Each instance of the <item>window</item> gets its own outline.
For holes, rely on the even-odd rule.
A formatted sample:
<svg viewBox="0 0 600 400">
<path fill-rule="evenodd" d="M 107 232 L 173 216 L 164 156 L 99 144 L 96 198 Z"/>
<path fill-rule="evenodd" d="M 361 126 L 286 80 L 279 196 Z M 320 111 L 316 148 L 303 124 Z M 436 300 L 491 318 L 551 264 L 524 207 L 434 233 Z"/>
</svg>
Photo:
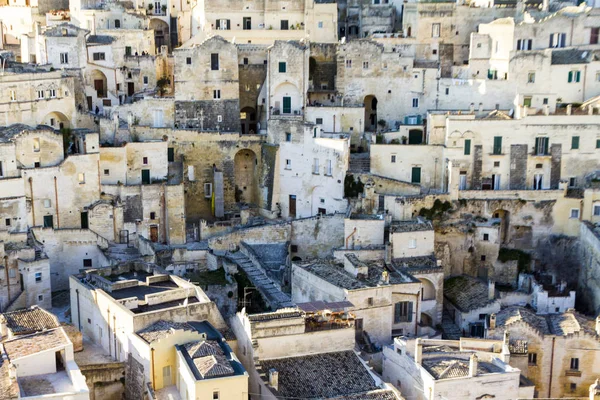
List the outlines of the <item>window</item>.
<svg viewBox="0 0 600 400">
<path fill-rule="evenodd" d="M 60 53 L 60 64 L 68 64 L 68 53 Z"/>
<path fill-rule="evenodd" d="M 327 161 L 326 159 L 326 166 L 325 175 L 330 176 L 332 176 L 332 160 L 328 159 Z"/>
<path fill-rule="evenodd" d="M 186 63 L 187 65 L 191 65 L 192 63 L 192 59 L 191 57 L 187 57 L 186 59 Z"/>
<path fill-rule="evenodd" d="M 415 239 L 409 239 L 409 241 L 408 248 L 411 249 L 415 249 L 417 246 L 417 240 Z"/>
<path fill-rule="evenodd" d="M 51 208 L 51 200 L 49 199 L 44 199 L 44 208 Z"/>
<path fill-rule="evenodd" d="M 297 253 L 298 251 L 298 245 L 291 245 L 290 247 L 290 251 L 294 253 Z"/>
<path fill-rule="evenodd" d="M 596 149 L 599 149 L 600 147 L 600 139 L 596 139 Z"/>
<path fill-rule="evenodd" d="M 528 74 L 527 83 L 535 83 L 535 72 L 529 72 Z"/>
<path fill-rule="evenodd" d="M 219 69 L 219 57 L 218 53 L 212 53 L 211 56 L 211 70 L 216 71 L 220 70 Z"/>
<path fill-rule="evenodd" d="M 593 206 L 593 215 L 596 216 L 600 216 L 600 204 L 597 204 Z"/>
<path fill-rule="evenodd" d="M 578 70 L 572 70 L 574 71 L 569 71 L 568 76 L 568 83 L 576 83 L 580 82 L 581 72 Z"/>
<path fill-rule="evenodd" d="M 482 261 L 486 261 L 486 255 L 481 255 L 480 260 Z"/>
<path fill-rule="evenodd" d="M 38 90 L 37 93 L 37 97 L 38 99 L 42 99 L 46 96 L 44 96 L 44 91 L 42 90 Z"/>
<path fill-rule="evenodd" d="M 212 198 L 213 191 L 212 190 L 212 183 L 205 183 L 204 186 L 204 197 L 207 198 Z"/>
<path fill-rule="evenodd" d="M 5 225 L 8 226 L 6 227 L 11 226 L 11 220 L 10 218 L 6 218 L 5 221 Z"/>
<path fill-rule="evenodd" d="M 313 174 L 319 174 L 319 160 L 318 158 L 314 158 L 313 165 Z"/>
<path fill-rule="evenodd" d="M 322 125 L 323 123 L 323 118 L 316 118 L 315 123 L 318 125 Z"/>
<path fill-rule="evenodd" d="M 412 167 L 411 176 L 411 183 L 418 184 L 422 183 L 421 182 L 421 168 L 419 167 Z"/>
<path fill-rule="evenodd" d="M 109 169 L 104 169 L 104 174 L 105 176 L 109 176 L 110 174 L 110 173 Z"/>
<path fill-rule="evenodd" d="M 219 392 L 218 391 L 214 391 L 213 394 L 213 400 L 219 400 L 220 398 Z"/>
<path fill-rule="evenodd" d="M 289 28 L 289 24 L 288 20 L 281 20 L 280 25 L 280 29 L 283 30 L 288 30 Z"/>
<path fill-rule="evenodd" d="M 318 28 L 321 29 L 322 29 L 324 25 L 323 26 L 323 21 L 318 21 Z"/>
<path fill-rule="evenodd" d="M 531 365 L 537 365 L 537 353 L 528 353 L 528 364 Z"/>
<path fill-rule="evenodd" d="M 440 37 L 440 23 L 436 23 L 432 24 L 432 37 L 436 38 Z"/>
<path fill-rule="evenodd" d="M 16 278 L 16 270 L 14 269 L 9 269 L 9 278 Z"/>
<path fill-rule="evenodd" d="M 572 139 L 571 145 L 571 149 L 579 149 L 579 136 L 573 136 Z"/>
<path fill-rule="evenodd" d="M 16 101 L 16 91 L 14 90 L 10 90 L 10 100 L 12 101 Z"/>
<path fill-rule="evenodd" d="M 286 159 L 286 164 L 285 169 L 290 170 L 291 170 L 291 164 L 292 166 L 291 159 Z"/>
<path fill-rule="evenodd" d="M 286 73 L 287 67 L 286 62 L 279 62 L 279 73 Z"/>
<path fill-rule="evenodd" d="M 596 27 L 592 28 L 591 27 L 590 38 L 590 44 L 598 44 L 598 40 L 600 33 L 600 28 Z"/>
<path fill-rule="evenodd" d="M 536 174 L 534 175 L 533 186 L 533 190 L 542 190 L 543 180 L 543 174 Z"/>
<path fill-rule="evenodd" d="M 92 266 L 92 259 L 83 259 L 83 267 L 86 268 L 91 268 Z"/>
<path fill-rule="evenodd" d="M 367 300 L 368 307 L 369 306 L 373 306 L 374 302 L 374 301 L 373 297 L 369 297 Z"/>
<path fill-rule="evenodd" d="M 500 163 L 499 161 L 495 161 L 493 165 L 496 169 L 497 168 L 500 167 Z"/>
<path fill-rule="evenodd" d="M 573 370 L 579 370 L 579 359 L 577 358 L 571 358 L 570 365 L 570 369 Z"/>
<path fill-rule="evenodd" d="M 412 107 L 414 108 L 418 108 L 419 106 L 419 99 L 417 98 L 413 98 L 412 101 Z"/>
<path fill-rule="evenodd" d="M 80 184 L 84 184 L 85 182 L 85 174 L 83 173 L 79 173 L 78 176 L 78 180 Z"/>
<path fill-rule="evenodd" d="M 351 68 L 352 66 L 352 60 L 350 59 L 346 59 L 345 62 L 345 67 L 347 68 Z"/>
<path fill-rule="evenodd" d="M 363 69 L 369 69 L 369 63 L 368 61 L 364 61 L 363 64 Z"/>
<path fill-rule="evenodd" d="M 39 152 L 40 150 L 40 139 L 38 138 L 34 138 L 33 141 L 33 151 L 35 152 Z"/>
<path fill-rule="evenodd" d="M 0 163 L 0 177 L 2 177 L 4 175 L 3 170 L 3 164 L 1 160 Z"/>
<path fill-rule="evenodd" d="M 396 155 L 394 154 L 395 155 L 391 155 L 391 163 L 396 163 Z"/>
<path fill-rule="evenodd" d="M 148 85 L 149 81 L 148 76 L 143 76 L 143 83 L 144 85 Z"/>
<path fill-rule="evenodd" d="M 143 158 L 142 160 L 144 165 L 147 165 L 148 163 L 148 157 L 143 157 Z"/>
<path fill-rule="evenodd" d="M 497 70 L 488 69 L 488 79 L 492 80 L 496 80 L 498 79 L 497 74 Z"/>
<path fill-rule="evenodd" d="M 550 35 L 549 40 L 549 47 L 552 48 L 562 48 L 566 46 L 566 34 L 564 33 L 554 33 Z"/>
<path fill-rule="evenodd" d="M 292 140 L 291 133 L 287 132 L 286 131 L 285 137 L 286 142 L 291 142 Z"/>
<path fill-rule="evenodd" d="M 98 61 L 105 60 L 105 53 L 103 52 L 97 52 L 93 53 L 93 59 L 94 61 Z"/>
<path fill-rule="evenodd" d="M 464 155 L 470 155 L 471 151 L 471 141 L 470 139 L 466 139 L 464 143 Z"/>
<path fill-rule="evenodd" d="M 517 42 L 517 50 L 531 50 L 532 48 L 532 39 L 519 39 Z"/>
<path fill-rule="evenodd" d="M 219 122 L 219 123 L 223 121 L 222 115 L 218 115 L 217 118 L 217 122 Z"/>
<path fill-rule="evenodd" d="M 527 107 L 531 107 L 532 101 L 532 97 L 528 96 L 529 97 L 524 97 L 523 102 L 523 106 Z"/>
<path fill-rule="evenodd" d="M 35 282 L 41 282 L 42 280 L 42 273 L 40 272 L 36 272 L 35 275 Z"/>
<path fill-rule="evenodd" d="M 577 185 L 577 179 L 576 177 L 572 177 L 570 178 L 569 179 L 569 187 L 576 187 Z"/>
<path fill-rule="evenodd" d="M 41 294 L 39 294 L 37 298 L 38 298 L 38 302 L 44 301 L 43 300 L 43 295 Z"/>
<path fill-rule="evenodd" d="M 221 94 L 220 89 L 217 89 L 213 90 L 213 98 L 215 99 L 219 99 L 221 98 Z"/>
<path fill-rule="evenodd" d="M 570 383 L 570 390 L 571 392 L 575 392 L 577 388 L 577 387 L 576 383 Z"/>
<path fill-rule="evenodd" d="M 494 155 L 498 155 L 502 154 L 502 137 L 500 136 L 496 136 L 495 138 L 494 136 L 493 153 Z"/>
<path fill-rule="evenodd" d="M 548 137 L 537 137 L 535 143 L 535 155 L 547 155 L 548 153 Z"/>
<path fill-rule="evenodd" d="M 445 88 L 445 95 L 449 95 L 449 88 Z"/>
<path fill-rule="evenodd" d="M 483 241 L 489 241 L 489 234 L 485 233 L 483 235 Z"/>
<path fill-rule="evenodd" d="M 487 316 L 487 314 L 479 314 L 478 319 L 481 320 L 485 320 Z"/>
<path fill-rule="evenodd" d="M 575 219 L 579 219 L 579 209 L 571 209 L 570 212 L 570 218 Z"/>
<path fill-rule="evenodd" d="M 548 105 L 549 103 L 549 99 L 547 98 L 543 98 L 543 105 Z"/>
<path fill-rule="evenodd" d="M 248 65 L 249 63 L 249 59 L 246 57 L 243 58 L 243 63 L 244 65 Z"/>
<path fill-rule="evenodd" d="M 412 322 L 413 302 L 407 301 L 399 302 L 394 305 L 394 323 L 408 322 Z"/>
<path fill-rule="evenodd" d="M 56 98 L 56 89 L 50 89 L 49 92 L 49 97 L 52 98 Z"/>
</svg>

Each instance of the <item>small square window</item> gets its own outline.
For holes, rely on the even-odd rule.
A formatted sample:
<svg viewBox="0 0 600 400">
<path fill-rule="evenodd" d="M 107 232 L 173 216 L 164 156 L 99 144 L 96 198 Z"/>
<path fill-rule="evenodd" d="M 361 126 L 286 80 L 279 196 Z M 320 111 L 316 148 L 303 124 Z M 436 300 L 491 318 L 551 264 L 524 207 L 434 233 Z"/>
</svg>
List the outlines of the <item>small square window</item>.
<svg viewBox="0 0 600 400">
<path fill-rule="evenodd" d="M 191 57 L 187 57 L 186 59 L 186 63 L 187 65 L 191 65 L 192 63 L 192 59 Z"/>
<path fill-rule="evenodd" d="M 286 139 L 285 138 L 286 142 L 291 142 L 292 140 L 292 138 L 291 133 L 287 132 L 286 133 L 285 135 Z"/>
<path fill-rule="evenodd" d="M 367 300 L 368 307 L 369 306 L 373 306 L 374 302 L 374 301 L 373 297 L 369 297 Z"/>
<path fill-rule="evenodd" d="M 104 169 L 104 175 L 106 176 L 110 175 L 110 173 L 109 169 Z"/>
<path fill-rule="evenodd" d="M 570 212 L 570 218 L 574 219 L 578 219 L 579 218 L 579 214 L 580 210 L 578 209 L 571 209 Z"/>
<path fill-rule="evenodd" d="M 154 212 L 150 212 L 150 218 L 151 220 L 155 220 L 156 218 L 156 213 Z"/>
<path fill-rule="evenodd" d="M 287 71 L 287 67 L 286 62 L 279 62 L 279 73 L 286 73 Z"/>
<path fill-rule="evenodd" d="M 143 157 L 143 164 L 146 165 L 148 164 L 148 157 Z"/>
<path fill-rule="evenodd" d="M 577 185 L 577 179 L 576 177 L 572 177 L 570 178 L 569 179 L 569 187 L 576 187 Z"/>
<path fill-rule="evenodd" d="M 363 64 L 363 69 L 369 69 L 369 63 L 368 61 L 364 61 Z"/>
<path fill-rule="evenodd" d="M 85 174 L 83 173 L 79 173 L 78 176 L 78 180 L 80 184 L 84 184 L 85 182 Z"/>
<path fill-rule="evenodd" d="M 396 163 L 396 155 L 391 155 L 391 163 Z"/>
<path fill-rule="evenodd" d="M 543 164 L 538 164 L 540 163 L 536 164 L 536 169 L 540 169 L 543 168 Z"/>
<path fill-rule="evenodd" d="M 35 275 L 35 282 L 41 282 L 42 280 L 42 273 L 40 272 L 36 272 Z"/>
<path fill-rule="evenodd" d="M 483 235 L 483 241 L 489 241 L 489 234 L 485 233 Z"/>
<path fill-rule="evenodd" d="M 83 259 L 83 267 L 86 268 L 91 268 L 92 266 L 92 259 Z"/>
<path fill-rule="evenodd" d="M 528 364 L 531 365 L 537 365 L 537 353 L 528 353 Z"/>
<path fill-rule="evenodd" d="M 500 167 L 500 162 L 499 161 L 495 161 L 494 163 L 494 167 Z"/>
<path fill-rule="evenodd" d="M 38 302 L 44 301 L 43 300 L 44 298 L 42 294 L 39 294 L 38 297 Z"/>
<path fill-rule="evenodd" d="M 290 247 L 290 251 L 294 253 L 297 253 L 298 251 L 298 245 L 291 245 Z"/>
<path fill-rule="evenodd" d="M 600 216 L 600 204 L 595 204 L 593 208 L 593 215 L 596 216 Z"/>
<path fill-rule="evenodd" d="M 214 391 L 213 394 L 213 400 L 220 400 L 220 395 L 218 391 Z"/>
<path fill-rule="evenodd" d="M 549 99 L 547 98 L 543 98 L 543 105 L 548 105 L 549 103 Z"/>
<path fill-rule="evenodd" d="M 576 383 L 570 383 L 570 390 L 571 392 L 575 392 L 577 388 L 577 387 Z"/>
<path fill-rule="evenodd" d="M 480 259 L 482 260 L 480 261 L 486 261 L 486 255 L 481 255 Z"/>
<path fill-rule="evenodd" d="M 11 220 L 10 218 L 6 218 L 5 221 L 5 225 L 7 226 L 11 226 Z M 600 211 L 600 208 L 599 209 Z"/>
</svg>

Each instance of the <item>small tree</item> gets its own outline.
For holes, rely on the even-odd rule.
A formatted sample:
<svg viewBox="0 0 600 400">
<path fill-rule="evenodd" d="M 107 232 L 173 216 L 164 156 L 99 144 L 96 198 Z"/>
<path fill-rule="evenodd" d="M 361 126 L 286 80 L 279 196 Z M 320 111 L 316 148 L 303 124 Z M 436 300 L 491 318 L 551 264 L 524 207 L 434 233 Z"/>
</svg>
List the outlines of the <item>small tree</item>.
<svg viewBox="0 0 600 400">
<path fill-rule="evenodd" d="M 170 81 L 168 77 L 164 76 L 158 80 L 157 83 L 158 90 L 161 97 L 166 93 L 167 86 L 170 85 Z"/>
<path fill-rule="evenodd" d="M 148 6 L 148 8 L 151 12 L 152 11 L 154 7 L 152 3 L 151 2 Z"/>
</svg>

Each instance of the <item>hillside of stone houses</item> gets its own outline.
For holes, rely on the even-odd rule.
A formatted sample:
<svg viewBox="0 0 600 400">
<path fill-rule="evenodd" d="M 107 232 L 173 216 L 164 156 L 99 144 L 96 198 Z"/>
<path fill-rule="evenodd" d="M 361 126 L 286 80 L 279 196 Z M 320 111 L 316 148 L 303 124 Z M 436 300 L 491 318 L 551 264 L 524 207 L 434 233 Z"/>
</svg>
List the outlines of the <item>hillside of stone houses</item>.
<svg viewBox="0 0 600 400">
<path fill-rule="evenodd" d="M 252 400 L 277 399 L 386 400 L 564 399 L 600 400 L 600 0 L 153 0 L 0 0 L 0 400 Z"/>
</svg>

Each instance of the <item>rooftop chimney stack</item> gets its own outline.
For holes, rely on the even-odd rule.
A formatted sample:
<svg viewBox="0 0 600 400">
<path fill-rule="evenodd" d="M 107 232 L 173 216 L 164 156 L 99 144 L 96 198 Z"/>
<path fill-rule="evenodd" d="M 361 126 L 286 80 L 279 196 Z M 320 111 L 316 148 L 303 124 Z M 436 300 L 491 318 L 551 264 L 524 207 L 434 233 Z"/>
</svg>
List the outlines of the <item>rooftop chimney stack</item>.
<svg viewBox="0 0 600 400">
<path fill-rule="evenodd" d="M 494 300 L 495 298 L 495 282 L 491 280 L 488 280 L 488 296 L 489 300 Z"/>
<path fill-rule="evenodd" d="M 470 377 L 474 377 L 477 376 L 478 364 L 478 358 L 476 354 L 472 354 L 469 361 L 469 375 Z"/>
<path fill-rule="evenodd" d="M 566 115 L 571 115 L 572 111 L 572 105 L 570 104 L 569 103 L 566 107 Z"/>
<path fill-rule="evenodd" d="M 270 386 L 277 391 L 278 391 L 278 371 L 275 369 L 273 368 L 268 371 L 268 378 L 269 386 Z"/>
<path fill-rule="evenodd" d="M 422 362 L 422 339 L 418 338 L 417 338 L 415 342 L 415 363 L 417 364 L 421 364 Z"/>
</svg>

